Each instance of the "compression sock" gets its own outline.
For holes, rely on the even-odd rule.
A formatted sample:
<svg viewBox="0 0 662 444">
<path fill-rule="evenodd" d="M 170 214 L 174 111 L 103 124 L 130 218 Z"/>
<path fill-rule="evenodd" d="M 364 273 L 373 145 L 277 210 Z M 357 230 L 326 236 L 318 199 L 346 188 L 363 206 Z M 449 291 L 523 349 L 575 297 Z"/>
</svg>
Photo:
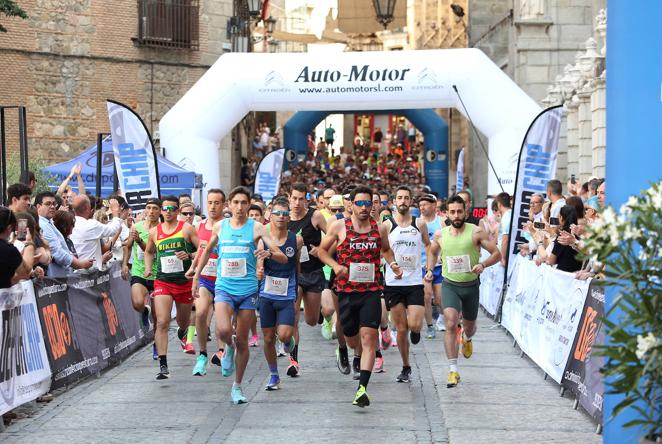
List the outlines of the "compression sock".
<svg viewBox="0 0 662 444">
<path fill-rule="evenodd" d="M 361 357 L 359 356 L 354 356 L 353 359 L 353 364 L 352 364 L 354 368 L 360 368 L 360 363 Z"/>
<path fill-rule="evenodd" d="M 186 330 L 184 330 L 180 328 L 178 328 L 177 333 L 177 335 L 180 340 L 184 338 L 186 335 Z"/>
<path fill-rule="evenodd" d="M 411 331 L 410 334 L 410 340 L 412 344 L 417 344 L 420 342 L 420 338 L 421 338 L 420 332 L 415 332 Z"/>
<path fill-rule="evenodd" d="M 269 366 L 270 374 L 273 375 L 278 376 L 278 370 L 277 363 L 273 365 L 271 364 L 269 364 Z"/>
<path fill-rule="evenodd" d="M 360 370 L 359 386 L 361 386 L 362 385 L 366 389 L 371 375 L 371 371 L 367 370 Z"/>
<path fill-rule="evenodd" d="M 195 326 L 189 326 L 187 330 L 186 341 L 187 343 L 191 343 L 192 342 L 196 332 L 196 330 Z"/>
<path fill-rule="evenodd" d="M 205 350 L 200 350 L 199 354 L 202 356 L 203 356 L 207 357 L 208 355 L 207 356 L 207 351 Z"/>
<path fill-rule="evenodd" d="M 449 359 L 449 370 L 452 372 L 457 372 L 457 363 L 458 359 L 456 358 L 454 359 Z"/>
<path fill-rule="evenodd" d="M 376 358 L 382 358 L 382 354 L 380 350 L 376 350 L 375 354 Z"/>
<path fill-rule="evenodd" d="M 167 366 L 167 356 L 165 355 L 159 355 L 160 366 L 161 365 L 168 367 Z"/>
<path fill-rule="evenodd" d="M 290 354 L 293 360 L 298 362 L 298 345 L 299 344 L 295 345 Z"/>
</svg>

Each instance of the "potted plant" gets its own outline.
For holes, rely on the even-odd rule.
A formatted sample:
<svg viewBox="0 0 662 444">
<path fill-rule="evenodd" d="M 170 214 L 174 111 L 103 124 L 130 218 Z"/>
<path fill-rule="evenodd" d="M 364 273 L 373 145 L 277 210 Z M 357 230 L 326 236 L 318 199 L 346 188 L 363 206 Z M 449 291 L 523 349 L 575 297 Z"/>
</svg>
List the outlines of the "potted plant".
<svg viewBox="0 0 662 444">
<path fill-rule="evenodd" d="M 662 180 L 638 196 L 632 196 L 617 214 L 612 208 L 606 208 L 588 231 L 582 252 L 596 264 L 604 264 L 602 272 L 604 278 L 593 282 L 615 288 L 618 293 L 607 313 L 616 316 L 604 322 L 609 327 L 610 344 L 601 347 L 600 353 L 606 357 L 602 373 L 610 379 L 606 394 L 623 394 L 624 398 L 613 410 L 614 417 L 628 407 L 637 411 L 637 418 L 626 423 L 625 427 L 640 427 L 644 434 L 640 442 L 662 442 L 662 202 Z"/>
</svg>

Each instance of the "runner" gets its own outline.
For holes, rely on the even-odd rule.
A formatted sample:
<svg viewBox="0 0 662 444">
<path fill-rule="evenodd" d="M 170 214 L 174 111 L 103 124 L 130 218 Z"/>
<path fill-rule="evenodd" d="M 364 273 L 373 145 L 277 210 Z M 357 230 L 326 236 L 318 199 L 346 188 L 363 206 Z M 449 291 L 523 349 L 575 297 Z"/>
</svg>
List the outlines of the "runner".
<svg viewBox="0 0 662 444">
<path fill-rule="evenodd" d="M 295 183 L 292 187 L 289 199 L 290 207 L 290 221 L 287 228 L 294 233 L 302 236 L 304 243 L 300 253 L 301 272 L 298 281 L 298 295 L 296 307 L 299 307 L 302 299 L 304 307 L 304 317 L 307 324 L 313 326 L 317 324 L 321 315 L 320 311 L 321 303 L 321 294 L 326 285 L 326 281 L 323 270 L 323 264 L 318 257 L 318 250 L 322 237 L 322 233 L 327 231 L 326 220 L 320 211 L 308 208 L 307 197 L 307 187 L 302 183 Z M 298 354 L 299 335 L 298 330 L 298 323 L 300 311 L 296 309 L 295 336 L 297 344 L 290 354 L 290 365 L 287 370 L 287 374 L 292 377 L 298 376 L 300 369 Z"/>
<path fill-rule="evenodd" d="M 258 223 L 264 225 L 265 222 L 263 206 L 260 206 L 261 202 L 257 203 L 253 203 L 249 208 L 248 217 L 254 220 Z M 250 329 L 249 343 L 249 347 L 259 347 L 259 337 L 257 333 L 257 318 L 255 317 Z M 256 199 L 254 195 L 252 200 Z"/>
<path fill-rule="evenodd" d="M 285 349 L 288 354 L 295 346 L 294 332 L 295 310 L 295 302 L 297 294 L 297 277 L 299 266 L 299 252 L 303 244 L 303 239 L 288 230 L 289 214 L 289 204 L 287 198 L 277 198 L 272 205 L 270 231 L 275 243 L 288 258 L 286 265 L 270 259 L 258 260 L 257 271 L 258 278 L 262 281 L 260 285 L 260 296 L 258 304 L 260 319 L 264 340 L 264 352 L 270 372 L 270 378 L 265 390 L 278 390 L 280 386 L 280 379 L 277 366 L 276 341 L 276 332 Z"/>
<path fill-rule="evenodd" d="M 324 265 L 323 270 L 326 284 L 321 296 L 321 310 L 323 321 L 321 331 L 322 336 L 327 340 L 331 340 L 337 337 L 336 329 L 334 319 L 337 319 L 333 297 L 333 293 L 330 289 L 331 269 L 328 265 Z M 335 190 L 332 188 L 326 188 L 320 194 L 318 198 L 318 208 L 326 220 L 327 226 L 336 219 L 336 211 L 328 206 L 335 195 Z"/>
<path fill-rule="evenodd" d="M 154 291 L 154 278 L 157 273 L 156 262 L 153 267 L 153 275 L 148 279 L 144 277 L 145 266 L 144 261 L 144 252 L 149 239 L 149 231 L 158 224 L 161 211 L 161 201 L 157 199 L 148 199 L 143 215 L 144 219 L 136 223 L 132 226 L 128 240 L 124 247 L 124 253 L 122 261 L 122 275 L 125 280 L 128 276 L 130 270 L 131 297 L 133 309 L 142 314 L 142 323 L 145 328 L 149 327 L 150 314 L 154 325 L 156 325 L 155 313 L 151 309 L 152 302 L 150 294 Z M 156 343 L 153 343 L 153 359 L 157 361 L 158 355 L 156 348 Z M 129 259 L 132 254 L 133 260 L 129 271 Z"/>
<path fill-rule="evenodd" d="M 372 192 L 368 187 L 360 186 L 353 190 L 351 197 L 353 213 L 351 217 L 333 222 L 319 249 L 321 260 L 332 267 L 335 273 L 334 289 L 338 295 L 341 323 L 348 344 L 354 348 L 361 344 L 360 372 L 359 385 L 353 404 L 362 407 L 368 406 L 370 402 L 366 389 L 374 366 L 376 346 L 381 315 L 380 295 L 382 288 L 380 281 L 380 254 L 386 259 L 396 276 L 402 276 L 402 272 L 394 259 L 394 255 L 389 245 L 388 231 L 369 216 L 372 203 Z M 337 262 L 329 253 L 336 244 Z"/>
<path fill-rule="evenodd" d="M 199 347 L 199 355 L 193 370 L 193 376 L 202 376 L 207 373 L 206 369 L 208 361 L 207 346 L 211 308 L 214 297 L 214 290 L 216 279 L 217 253 L 212 251 L 207 262 L 203 267 L 199 280 L 199 298 L 194 298 L 195 316 L 195 322 Z M 222 212 L 226 197 L 222 189 L 210 189 L 207 194 L 207 219 L 202 221 L 198 228 L 199 247 L 198 253 L 186 275 L 192 277 L 211 236 L 214 225 L 223 218 Z M 219 366 L 223 348 L 223 343 L 217 338 L 218 350 L 212 358 L 212 362 Z"/>
<path fill-rule="evenodd" d="M 145 252 L 145 266 L 144 277 L 149 279 L 153 274 L 153 263 L 156 255 L 156 276 L 153 295 L 157 322 L 155 334 L 155 341 L 159 359 L 160 370 L 156 377 L 159 381 L 170 377 L 167 362 L 168 330 L 171 319 L 171 313 L 173 301 L 176 305 L 176 320 L 179 327 L 177 334 L 184 350 L 186 346 L 185 341 L 186 330 L 189 324 L 192 300 L 191 293 L 191 282 L 186 276 L 184 271 L 189 269 L 198 242 L 197 232 L 194 227 L 184 221 L 178 221 L 178 199 L 174 196 L 167 196 L 162 199 L 162 214 L 165 221 L 150 229 L 148 243 Z"/>
<path fill-rule="evenodd" d="M 458 357 L 457 330 L 461 313 L 463 321 L 461 330 L 462 352 L 465 358 L 470 358 L 473 352 L 472 337 L 476 331 L 476 322 L 479 305 L 479 276 L 486 268 L 499 262 L 501 255 L 494 242 L 489 240 L 486 232 L 479 227 L 465 222 L 465 201 L 457 195 L 448 199 L 448 215 L 452 224 L 443 228 L 440 236 L 436 237 L 431 249 L 435 258 L 440 250 L 443 267 L 443 303 L 446 328 L 444 343 L 446 354 L 449 361 L 448 388 L 455 387 L 460 381 L 457 365 Z M 481 246 L 491 254 L 482 264 L 479 259 Z"/>
<path fill-rule="evenodd" d="M 279 262 L 286 263 L 288 259 L 278 248 L 273 247 L 275 243 L 264 225 L 257 223 L 248 217 L 251 196 L 248 190 L 242 187 L 236 187 L 228 196 L 232 217 L 218 222 L 214 225 L 211 236 L 196 268 L 192 286 L 193 297 L 199 297 L 199 281 L 201 273 L 211 254 L 219 243 L 215 289 L 216 337 L 221 339 L 226 345 L 221 361 L 221 369 L 223 376 L 229 377 L 235 372 L 235 350 L 236 352 L 236 370 L 235 381 L 232 387 L 231 398 L 234 405 L 248 402 L 240 386 L 249 359 L 248 342 L 249 327 L 255 315 L 255 301 L 258 289 L 258 281 L 256 275 L 256 258 L 272 258 Z M 268 250 L 255 248 L 259 239 L 263 240 Z M 233 334 L 232 320 L 233 314 L 236 318 L 236 335 Z"/>
<path fill-rule="evenodd" d="M 425 312 L 425 320 L 427 325 L 426 336 L 429 340 L 436 337 L 436 332 L 433 323 L 433 311 L 432 307 L 433 303 L 439 307 L 440 313 L 437 322 L 437 328 L 441 331 L 445 330 L 443 316 L 442 297 L 442 267 L 441 263 L 436 263 L 433 269 L 433 277 L 432 281 L 424 280 Z M 436 213 L 436 208 L 437 198 L 431 194 L 425 194 L 419 198 L 419 208 L 421 212 L 421 219 L 426 223 L 429 237 L 430 239 L 434 238 L 436 232 L 442 228 L 442 220 Z M 426 251 L 422 248 L 421 253 L 422 274 L 424 277 L 427 272 L 427 256 Z"/>
<path fill-rule="evenodd" d="M 396 378 L 396 382 L 410 382 L 411 368 L 409 360 L 409 342 L 407 335 L 409 330 L 411 342 L 416 345 L 420 340 L 420 333 L 425 311 L 423 280 L 419 271 L 420 251 L 424 250 L 428 256 L 427 262 L 433 264 L 434 260 L 430 252 L 430 242 L 425 220 L 414 218 L 410 213 L 410 208 L 412 201 L 412 191 L 406 186 L 401 186 L 396 189 L 395 204 L 397 211 L 392 220 L 387 220 L 383 223 L 388 229 L 389 242 L 394 253 L 397 263 L 402 271 L 402 275 L 398 277 L 394 274 L 390 267 L 386 267 L 384 292 L 387 304 L 397 331 L 397 341 L 403 365 L 400 375 Z M 427 266 L 425 280 L 432 281 L 433 277 L 431 268 Z"/>
</svg>

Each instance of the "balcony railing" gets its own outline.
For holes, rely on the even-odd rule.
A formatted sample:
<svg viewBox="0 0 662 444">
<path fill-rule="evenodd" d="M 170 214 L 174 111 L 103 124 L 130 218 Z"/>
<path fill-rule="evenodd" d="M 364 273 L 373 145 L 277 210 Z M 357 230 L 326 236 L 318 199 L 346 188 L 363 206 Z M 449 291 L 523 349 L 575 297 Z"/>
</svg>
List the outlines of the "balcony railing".
<svg viewBox="0 0 662 444">
<path fill-rule="evenodd" d="M 138 0 L 138 37 L 133 40 L 139 46 L 186 49 L 199 50 L 199 0 Z"/>
</svg>

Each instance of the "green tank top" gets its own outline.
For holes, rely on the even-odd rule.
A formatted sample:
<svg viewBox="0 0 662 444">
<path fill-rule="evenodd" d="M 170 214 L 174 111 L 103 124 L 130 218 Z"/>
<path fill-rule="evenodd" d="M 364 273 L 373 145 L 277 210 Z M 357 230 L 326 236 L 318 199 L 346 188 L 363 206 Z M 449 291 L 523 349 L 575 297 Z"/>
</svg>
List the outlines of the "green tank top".
<svg viewBox="0 0 662 444">
<path fill-rule="evenodd" d="M 442 246 L 442 274 L 445 279 L 454 282 L 465 283 L 474 281 L 478 278 L 477 274 L 471 272 L 472 268 L 479 263 L 480 257 L 480 253 L 472 241 L 472 235 L 476 225 L 465 223 L 463 232 L 458 236 L 451 235 L 451 226 L 447 226 L 443 227 L 441 232 Z"/>
<path fill-rule="evenodd" d="M 131 270 L 132 277 L 133 276 L 144 278 L 144 252 L 135 240 L 132 245 L 132 254 L 133 260 Z M 149 231 L 145 226 L 144 221 L 141 221 L 135 224 L 135 228 L 142 241 L 146 244 L 148 243 L 149 235 Z M 146 280 L 154 280 L 157 272 L 157 262 L 153 261 L 153 272 L 150 278 Z"/>
<path fill-rule="evenodd" d="M 186 240 L 182 231 L 184 226 L 184 222 L 180 221 L 173 233 L 167 234 L 162 230 L 163 224 L 157 225 L 156 254 L 156 264 L 157 268 L 156 279 L 167 282 L 174 283 L 184 283 L 188 281 L 185 275 L 186 271 L 190 268 L 192 262 L 190 258 L 182 261 L 175 256 L 178 251 L 184 251 L 188 253 L 193 253 L 197 250 L 193 245 Z"/>
</svg>

